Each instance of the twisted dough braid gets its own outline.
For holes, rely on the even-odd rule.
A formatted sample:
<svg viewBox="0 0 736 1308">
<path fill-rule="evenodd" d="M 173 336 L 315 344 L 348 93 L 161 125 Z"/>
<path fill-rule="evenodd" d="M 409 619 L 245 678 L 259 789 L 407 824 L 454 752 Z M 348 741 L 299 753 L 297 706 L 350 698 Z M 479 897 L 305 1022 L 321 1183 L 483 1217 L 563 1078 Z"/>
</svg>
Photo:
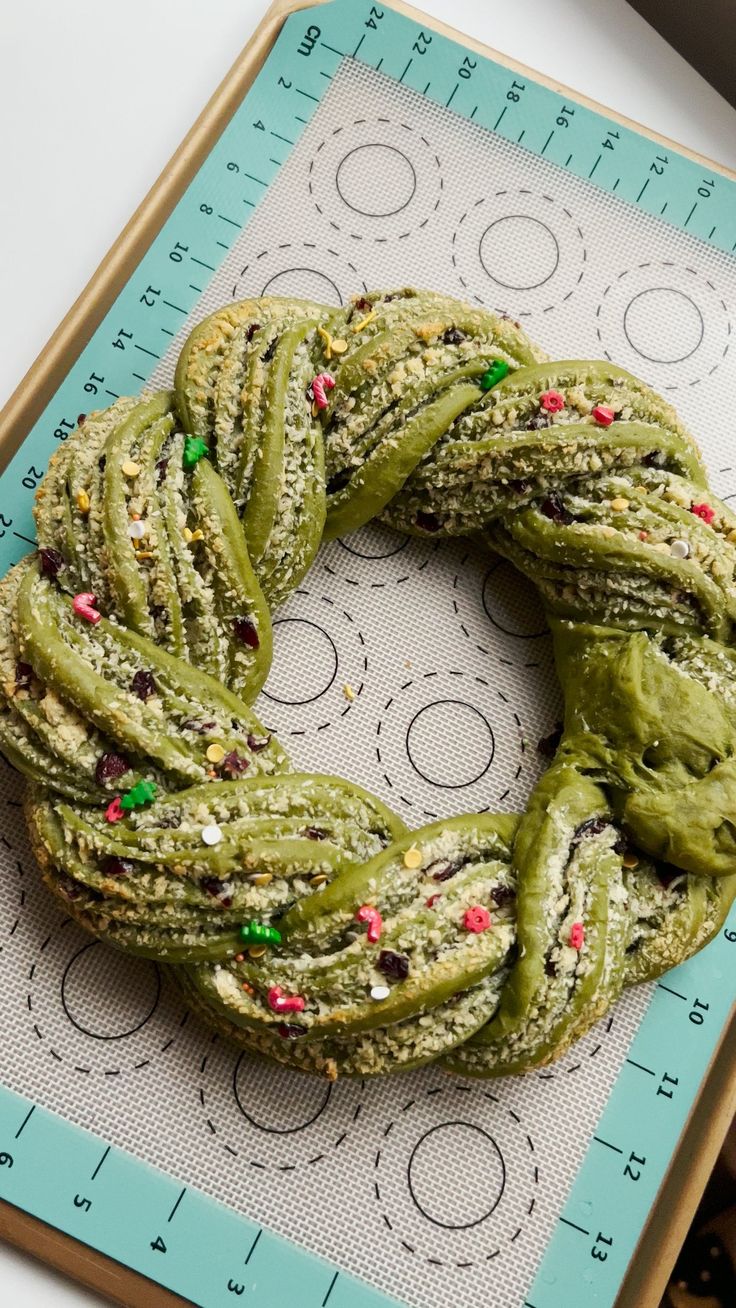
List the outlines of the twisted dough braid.
<svg viewBox="0 0 736 1308">
<path fill-rule="evenodd" d="M 198 325 L 181 352 L 174 391 L 123 400 L 86 418 L 52 460 L 35 505 L 40 553 L 16 566 L 0 585 L 0 746 L 29 780 L 26 815 L 45 880 L 77 920 L 121 949 L 167 962 L 191 1002 L 216 1028 L 270 1057 L 328 1075 L 376 1073 L 439 1059 L 460 1073 L 484 1076 L 522 1071 L 558 1056 L 604 1013 L 624 987 L 657 976 L 701 947 L 720 928 L 736 890 L 736 659 L 733 646 L 736 517 L 711 495 L 695 445 L 669 406 L 638 380 L 608 363 L 548 362 L 514 323 L 434 293 L 404 290 L 361 297 L 344 310 L 277 298 L 232 304 Z M 322 539 L 354 530 L 375 516 L 420 536 L 475 534 L 533 578 L 548 610 L 566 706 L 563 738 L 524 815 L 461 816 L 408 833 L 399 818 L 359 787 L 333 777 L 296 773 L 250 709 L 271 663 L 270 615 L 305 574 Z"/>
</svg>

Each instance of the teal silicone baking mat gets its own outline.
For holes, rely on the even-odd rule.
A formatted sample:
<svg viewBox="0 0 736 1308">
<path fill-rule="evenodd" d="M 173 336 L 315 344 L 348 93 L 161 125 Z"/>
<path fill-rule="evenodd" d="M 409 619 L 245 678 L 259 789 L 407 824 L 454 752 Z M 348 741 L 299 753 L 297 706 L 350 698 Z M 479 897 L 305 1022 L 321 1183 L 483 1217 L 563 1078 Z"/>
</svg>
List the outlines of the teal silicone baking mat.
<svg viewBox="0 0 736 1308">
<path fill-rule="evenodd" d="M 705 952 L 655 986 L 635 990 L 560 1063 L 521 1078 L 473 1084 L 429 1070 L 375 1082 L 319 1083 L 239 1054 L 196 1023 L 154 964 L 126 960 L 83 935 L 43 892 L 23 835 L 19 779 L 6 768 L 1 775 L 0 990 L 0 1196 L 207 1308 L 241 1301 L 257 1308 L 402 1304 L 442 1308 L 610 1308 L 732 1005 L 736 919 Z M 304 295 L 334 304 L 373 285 L 429 285 L 510 313 L 557 357 L 609 356 L 668 393 L 702 445 L 717 493 L 736 497 L 729 415 L 735 382 L 730 328 L 736 299 L 736 193 L 733 182 L 383 5 L 333 0 L 291 15 L 244 102 L 0 481 L 0 564 L 3 570 L 33 546 L 31 499 L 52 451 L 74 429 L 79 414 L 171 376 L 177 351 L 192 323 L 225 300 L 264 293 Z M 301 588 L 276 616 L 274 665 L 257 710 L 301 766 L 351 776 L 379 794 L 413 826 L 460 811 L 521 807 L 543 764 L 535 745 L 553 729 L 560 710 L 548 639 L 534 595 L 506 565 L 462 543 L 416 541 L 375 525 L 323 548 Z"/>
</svg>

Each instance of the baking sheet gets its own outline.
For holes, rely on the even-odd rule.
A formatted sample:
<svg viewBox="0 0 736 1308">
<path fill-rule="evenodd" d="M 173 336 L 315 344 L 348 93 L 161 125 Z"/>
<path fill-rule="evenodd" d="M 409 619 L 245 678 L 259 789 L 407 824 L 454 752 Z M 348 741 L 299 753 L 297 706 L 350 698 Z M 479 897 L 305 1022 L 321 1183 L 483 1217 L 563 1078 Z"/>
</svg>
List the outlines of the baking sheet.
<svg viewBox="0 0 736 1308">
<path fill-rule="evenodd" d="M 187 1017 L 153 966 L 117 958 L 64 921 L 39 888 L 16 818 L 10 811 L 5 836 L 9 890 L 0 909 L 6 1083 L 166 1168 L 413 1304 L 521 1302 L 649 997 L 637 990 L 559 1066 L 523 1079 L 478 1087 L 430 1071 L 380 1083 L 326 1087 L 237 1055 Z M 334 303 L 367 286 L 411 282 L 443 289 L 513 313 L 551 351 L 562 357 L 607 353 L 671 395 L 704 446 L 716 490 L 727 499 L 736 489 L 728 448 L 728 395 L 734 381 L 729 349 L 735 272 L 728 258 L 601 193 L 351 60 L 342 67 L 294 152 L 192 315 L 191 322 L 229 298 L 266 292 L 317 296 Z M 552 728 L 559 709 L 543 622 L 531 593 L 497 561 L 480 558 L 464 544 L 416 543 L 373 526 L 323 550 L 301 590 L 277 616 L 275 665 L 258 709 L 302 767 L 335 770 L 377 791 L 413 825 L 457 811 L 520 807 L 540 767 L 535 742 Z M 169 381 L 178 342 L 174 342 L 156 378 Z M 17 805 L 17 782 L 8 775 L 3 799 Z"/>
</svg>

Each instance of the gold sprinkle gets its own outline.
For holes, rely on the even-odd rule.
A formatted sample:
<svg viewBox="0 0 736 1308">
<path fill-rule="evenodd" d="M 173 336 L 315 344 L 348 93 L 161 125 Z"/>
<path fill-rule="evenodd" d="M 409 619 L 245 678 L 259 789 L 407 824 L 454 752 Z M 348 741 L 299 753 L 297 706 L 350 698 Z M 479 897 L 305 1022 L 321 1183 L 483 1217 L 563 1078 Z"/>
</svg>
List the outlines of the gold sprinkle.
<svg viewBox="0 0 736 1308">
<path fill-rule="evenodd" d="M 90 507 L 90 499 L 86 490 L 81 489 L 77 492 L 76 499 L 76 503 L 79 510 L 84 515 L 88 514 Z"/>
<path fill-rule="evenodd" d="M 126 460 L 122 465 L 121 470 L 124 475 L 129 478 L 134 478 L 138 476 L 140 472 L 140 466 L 132 460 Z"/>
<path fill-rule="evenodd" d="M 251 996 L 255 994 L 254 988 L 247 982 L 243 982 L 241 985 L 242 990 Z"/>
<path fill-rule="evenodd" d="M 148 551 L 138 550 L 135 557 L 139 560 L 143 560 L 150 559 L 154 557 L 153 551 Z"/>
<path fill-rule="evenodd" d="M 611 502 L 611 508 L 617 512 L 622 512 L 629 508 L 629 500 L 623 497 L 615 497 Z"/>
<path fill-rule="evenodd" d="M 266 954 L 266 945 L 259 945 L 257 946 L 252 946 L 248 948 L 248 956 L 252 959 L 258 959 L 262 957 Z"/>
<path fill-rule="evenodd" d="M 726 537 L 726 540 L 731 543 L 736 543 L 736 529 L 731 529 L 733 530 L 729 531 Z"/>
<path fill-rule="evenodd" d="M 342 338 L 332 339 L 331 346 L 333 353 L 340 355 L 348 350 L 348 342 Z"/>
<path fill-rule="evenodd" d="M 376 318 L 377 314 L 376 310 L 372 310 L 369 314 L 364 317 L 359 323 L 352 325 L 351 330 L 354 333 L 358 333 L 363 330 L 366 326 Z"/>
<path fill-rule="evenodd" d="M 343 687 L 343 693 L 344 697 L 347 701 L 352 702 L 355 700 L 355 691 L 349 683 L 345 683 Z"/>
<path fill-rule="evenodd" d="M 311 408 L 311 414 L 313 418 L 318 417 L 319 413 L 319 409 L 317 405 L 316 401 L 313 401 Z"/>
<path fill-rule="evenodd" d="M 245 961 L 245 956 L 241 951 L 234 956 L 234 962 L 241 963 Z"/>
<path fill-rule="evenodd" d="M 622 861 L 624 868 L 631 869 L 638 867 L 640 861 L 638 855 L 629 851 L 623 857 Z"/>
<path fill-rule="evenodd" d="M 204 534 L 200 528 L 192 532 L 190 528 L 186 527 L 183 530 L 183 537 L 186 543 L 193 543 L 204 539 Z"/>
<path fill-rule="evenodd" d="M 225 756 L 225 751 L 219 743 L 211 743 L 206 750 L 206 758 L 211 762 L 215 764 L 220 763 Z"/>
<path fill-rule="evenodd" d="M 258 887 L 264 887 L 270 884 L 273 879 L 273 874 L 267 873 L 255 873 L 250 879 L 252 884 Z"/>
<path fill-rule="evenodd" d="M 406 868 L 411 869 L 417 869 L 422 865 L 423 857 L 421 851 L 414 846 L 406 850 L 403 857 L 403 861 Z"/>
<path fill-rule="evenodd" d="M 328 878 L 327 874 L 319 873 L 311 877 L 309 884 L 313 887 L 317 887 L 327 882 L 329 878 Z"/>
</svg>

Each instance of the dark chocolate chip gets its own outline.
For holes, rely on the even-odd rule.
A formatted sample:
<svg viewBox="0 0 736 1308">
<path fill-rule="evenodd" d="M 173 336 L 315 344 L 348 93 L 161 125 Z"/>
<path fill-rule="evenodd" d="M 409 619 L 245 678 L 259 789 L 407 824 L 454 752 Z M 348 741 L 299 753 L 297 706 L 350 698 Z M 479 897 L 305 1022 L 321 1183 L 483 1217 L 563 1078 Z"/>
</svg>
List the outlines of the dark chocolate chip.
<svg viewBox="0 0 736 1308">
<path fill-rule="evenodd" d="M 254 335 L 260 328 L 260 324 L 254 322 L 249 325 L 246 332 L 246 340 L 249 344 L 252 340 Z"/>
<path fill-rule="evenodd" d="M 442 338 L 444 343 L 450 345 L 458 344 L 466 339 L 466 334 L 456 327 L 452 326 L 446 330 Z"/>
<path fill-rule="evenodd" d="M 295 1039 L 307 1034 L 306 1029 L 295 1024 L 291 1023 L 279 1023 L 277 1027 L 277 1031 L 280 1037 L 284 1039 Z"/>
<path fill-rule="evenodd" d="M 230 908 L 232 905 L 232 897 L 228 892 L 230 888 L 229 883 L 215 877 L 206 877 L 201 879 L 200 883 L 205 892 L 215 899 L 225 908 Z"/>
<path fill-rule="evenodd" d="M 655 450 L 649 452 L 643 456 L 642 461 L 643 465 L 649 467 L 662 467 L 665 461 L 661 451 Z"/>
<path fill-rule="evenodd" d="M 18 690 L 26 690 L 30 688 L 31 683 L 33 676 L 33 670 L 31 665 L 25 662 L 17 661 L 15 669 L 15 688 Z"/>
<path fill-rule="evenodd" d="M 306 838 L 317 841 L 320 841 L 328 838 L 328 833 L 316 827 L 310 826 L 305 829 L 302 833 Z"/>
<path fill-rule="evenodd" d="M 190 719 L 184 721 L 181 725 L 182 730 L 190 730 L 199 734 L 204 734 L 216 728 L 216 723 L 213 721 L 199 721 Z"/>
<path fill-rule="evenodd" d="M 139 698 L 144 701 L 156 694 L 157 689 L 154 677 L 150 670 L 140 669 L 135 673 L 130 686 L 131 691 Z"/>
<path fill-rule="evenodd" d="M 563 725 L 560 721 L 549 735 L 539 740 L 537 744 L 537 750 L 540 755 L 547 758 L 553 758 L 557 751 L 563 734 Z"/>
<path fill-rule="evenodd" d="M 265 363 L 269 362 L 272 360 L 276 350 L 278 342 L 278 337 L 275 336 L 271 341 L 261 357 L 261 361 Z"/>
<path fill-rule="evenodd" d="M 565 506 L 560 496 L 557 492 L 553 492 L 540 504 L 540 511 L 550 520 L 558 523 L 567 524 L 572 522 L 573 518 Z"/>
<path fill-rule="evenodd" d="M 610 824 L 607 818 L 597 816 L 586 820 L 577 827 L 572 838 L 571 844 L 577 844 L 583 839 L 595 836 L 604 831 Z"/>
<path fill-rule="evenodd" d="M 104 472 L 106 465 L 106 455 L 102 454 L 98 459 L 98 468 L 100 472 Z"/>
<path fill-rule="evenodd" d="M 425 531 L 433 533 L 439 531 L 442 524 L 438 518 L 433 514 L 428 512 L 418 511 L 415 517 L 415 522 L 416 526 Z"/>
<path fill-rule="evenodd" d="M 338 472 L 332 476 L 327 484 L 327 491 L 328 495 L 335 494 L 347 487 L 351 480 L 353 472 L 353 468 L 347 468 Z"/>
<path fill-rule="evenodd" d="M 502 907 L 505 903 L 510 903 L 516 900 L 516 891 L 510 886 L 499 885 L 492 888 L 490 892 L 490 898 L 497 908 Z"/>
<path fill-rule="evenodd" d="M 103 873 L 108 876 L 117 877 L 126 877 L 132 875 L 135 871 L 135 863 L 131 860 L 115 856 L 110 856 L 105 861 L 103 865 Z"/>
<path fill-rule="evenodd" d="M 57 577 L 61 571 L 63 571 L 66 565 L 63 555 L 57 550 L 51 547 L 47 547 L 39 550 L 40 567 L 42 574 L 48 577 L 53 578 Z"/>
<path fill-rule="evenodd" d="M 410 965 L 407 956 L 388 950 L 381 950 L 376 965 L 379 970 L 388 978 L 394 980 L 402 980 L 408 978 Z"/>
<path fill-rule="evenodd" d="M 253 649 L 258 649 L 260 642 L 257 627 L 251 618 L 245 615 L 241 615 L 233 619 L 232 626 L 233 632 L 236 638 L 242 643 Z"/>
<path fill-rule="evenodd" d="M 557 977 L 557 965 L 550 959 L 546 959 L 544 967 L 545 975 L 551 978 Z"/>
<path fill-rule="evenodd" d="M 162 458 L 156 462 L 157 486 L 161 486 L 165 479 L 169 464 L 169 458 Z"/>
<path fill-rule="evenodd" d="M 130 770 L 130 764 L 124 756 L 114 752 L 108 752 L 99 757 L 95 771 L 96 782 L 101 785 L 118 779 Z"/>
</svg>

